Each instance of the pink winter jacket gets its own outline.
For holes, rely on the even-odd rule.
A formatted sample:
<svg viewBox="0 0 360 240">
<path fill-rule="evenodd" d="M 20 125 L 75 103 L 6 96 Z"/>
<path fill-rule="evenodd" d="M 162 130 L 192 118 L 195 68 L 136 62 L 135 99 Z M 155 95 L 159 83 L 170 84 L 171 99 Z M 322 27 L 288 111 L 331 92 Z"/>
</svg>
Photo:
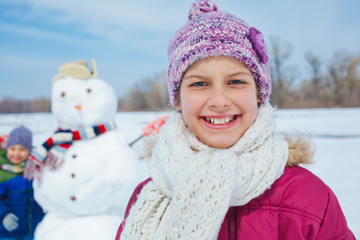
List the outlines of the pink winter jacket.
<svg viewBox="0 0 360 240">
<path fill-rule="evenodd" d="M 252 240 L 265 239 L 282 239 L 301 240 L 305 239 L 310 240 L 314 239 L 323 240 L 351 240 L 356 239 L 348 227 L 346 220 L 336 197 L 329 187 L 322 182 L 319 178 L 307 170 L 301 167 L 286 167 L 283 176 L 274 183 L 271 188 L 264 192 L 262 195 L 243 206 L 231 207 L 226 215 L 219 232 L 218 239 L 248 239 Z M 139 184 L 131 197 L 126 210 L 125 219 L 131 207 L 136 202 L 137 196 L 141 190 L 151 179 L 147 180 Z M 125 220 L 121 224 L 117 233 L 116 240 L 120 238 L 120 234 L 126 222 Z"/>
</svg>

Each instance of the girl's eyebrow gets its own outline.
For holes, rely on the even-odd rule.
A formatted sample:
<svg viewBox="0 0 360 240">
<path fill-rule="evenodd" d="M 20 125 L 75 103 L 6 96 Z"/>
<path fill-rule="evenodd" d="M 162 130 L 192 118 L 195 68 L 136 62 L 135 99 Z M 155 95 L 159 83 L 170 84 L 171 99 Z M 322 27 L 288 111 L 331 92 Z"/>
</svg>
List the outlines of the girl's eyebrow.
<svg viewBox="0 0 360 240">
<path fill-rule="evenodd" d="M 239 75 L 245 75 L 252 76 L 252 74 L 246 71 L 241 71 L 237 72 L 231 73 L 227 76 L 230 77 L 231 77 Z"/>
<path fill-rule="evenodd" d="M 183 77 L 183 81 L 187 79 L 195 78 L 202 79 L 207 80 L 205 79 L 211 78 L 205 75 L 199 74 L 190 74 L 188 75 Z M 243 75 L 252 76 L 252 74 L 246 71 L 236 71 L 238 72 L 234 72 L 227 75 L 227 77 L 232 77 L 240 75 Z"/>
<path fill-rule="evenodd" d="M 183 81 L 187 79 L 194 78 L 202 79 L 206 79 L 210 78 L 205 75 L 197 74 L 191 74 L 187 76 L 184 76 Z"/>
</svg>

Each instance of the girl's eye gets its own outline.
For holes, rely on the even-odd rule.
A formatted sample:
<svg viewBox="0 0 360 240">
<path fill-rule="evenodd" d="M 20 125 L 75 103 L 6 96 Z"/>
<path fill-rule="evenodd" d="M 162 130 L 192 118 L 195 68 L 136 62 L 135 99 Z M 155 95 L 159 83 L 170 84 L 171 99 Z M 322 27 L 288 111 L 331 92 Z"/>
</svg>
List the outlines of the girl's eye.
<svg viewBox="0 0 360 240">
<path fill-rule="evenodd" d="M 194 83 L 190 86 L 201 87 L 202 87 L 206 85 L 205 82 L 196 82 Z"/>
<path fill-rule="evenodd" d="M 230 81 L 230 84 L 234 85 L 243 84 L 244 82 L 245 81 L 237 80 L 234 80 Z"/>
</svg>

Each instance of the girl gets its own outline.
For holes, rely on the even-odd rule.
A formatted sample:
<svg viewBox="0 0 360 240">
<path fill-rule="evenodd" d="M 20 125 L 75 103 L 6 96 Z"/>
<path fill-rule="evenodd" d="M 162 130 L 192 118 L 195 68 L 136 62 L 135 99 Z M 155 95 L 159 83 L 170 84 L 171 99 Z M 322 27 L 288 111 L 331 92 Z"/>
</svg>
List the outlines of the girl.
<svg viewBox="0 0 360 240">
<path fill-rule="evenodd" d="M 169 44 L 169 58 L 168 87 L 171 106 L 176 108 L 160 131 L 156 144 L 152 150 L 150 166 L 150 178 L 138 186 L 130 200 L 125 219 L 118 229 L 117 239 L 356 239 L 348 228 L 345 218 L 334 194 L 321 180 L 297 164 L 311 161 L 310 143 L 303 141 L 287 141 L 282 137 L 274 133 L 273 108 L 268 102 L 271 89 L 271 82 L 266 49 L 261 32 L 232 15 L 220 11 L 213 2 L 204 0 L 193 4 L 186 24 L 176 32 Z"/>
</svg>

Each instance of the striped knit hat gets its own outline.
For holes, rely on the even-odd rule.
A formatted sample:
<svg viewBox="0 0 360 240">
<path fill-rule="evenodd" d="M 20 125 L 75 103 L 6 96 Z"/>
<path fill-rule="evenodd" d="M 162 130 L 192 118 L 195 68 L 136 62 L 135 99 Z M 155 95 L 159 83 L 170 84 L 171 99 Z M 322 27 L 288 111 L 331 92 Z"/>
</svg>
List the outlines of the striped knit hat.
<svg viewBox="0 0 360 240">
<path fill-rule="evenodd" d="M 192 64 L 201 59 L 213 56 L 223 56 L 235 57 L 246 65 L 252 72 L 259 90 L 259 96 L 262 103 L 268 100 L 271 90 L 271 76 L 269 67 L 267 63 L 268 59 L 266 47 L 261 32 L 254 27 L 250 27 L 242 20 L 230 14 L 220 11 L 214 2 L 207 0 L 201 0 L 193 4 L 190 10 L 187 23 L 177 31 L 170 41 L 168 49 L 169 67 L 167 80 L 170 104 L 176 108 L 178 93 L 182 78 L 185 72 Z"/>
</svg>

